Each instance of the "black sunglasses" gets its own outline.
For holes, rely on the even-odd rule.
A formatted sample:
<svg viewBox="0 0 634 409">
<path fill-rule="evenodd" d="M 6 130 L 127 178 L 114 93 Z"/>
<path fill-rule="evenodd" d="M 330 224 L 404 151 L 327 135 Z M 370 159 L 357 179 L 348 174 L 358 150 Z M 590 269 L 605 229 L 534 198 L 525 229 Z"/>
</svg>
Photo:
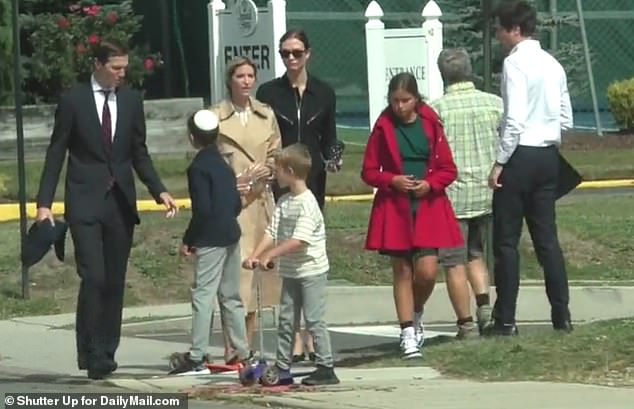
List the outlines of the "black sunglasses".
<svg viewBox="0 0 634 409">
<path fill-rule="evenodd" d="M 289 58 L 291 54 L 292 54 L 294 58 L 298 59 L 302 57 L 305 54 L 306 50 L 302 50 L 297 49 L 293 50 L 280 50 L 279 52 L 282 58 L 286 59 Z"/>
</svg>

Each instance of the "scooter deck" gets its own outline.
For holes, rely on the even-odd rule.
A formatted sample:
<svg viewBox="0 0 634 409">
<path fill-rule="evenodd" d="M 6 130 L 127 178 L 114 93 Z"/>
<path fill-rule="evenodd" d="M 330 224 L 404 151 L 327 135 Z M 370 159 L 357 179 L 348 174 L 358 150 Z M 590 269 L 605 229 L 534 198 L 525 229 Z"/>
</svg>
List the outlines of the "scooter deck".
<svg viewBox="0 0 634 409">
<path fill-rule="evenodd" d="M 243 367 L 242 363 L 230 364 L 207 363 L 205 365 L 211 373 L 238 373 Z"/>
</svg>

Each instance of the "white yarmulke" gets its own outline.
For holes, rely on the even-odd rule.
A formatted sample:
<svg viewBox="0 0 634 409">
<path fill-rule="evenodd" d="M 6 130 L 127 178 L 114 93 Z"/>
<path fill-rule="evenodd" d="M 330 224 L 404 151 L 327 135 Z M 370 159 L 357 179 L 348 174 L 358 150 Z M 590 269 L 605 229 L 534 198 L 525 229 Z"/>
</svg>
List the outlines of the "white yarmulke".
<svg viewBox="0 0 634 409">
<path fill-rule="evenodd" d="M 209 110 L 200 110 L 195 114 L 193 119 L 194 125 L 202 131 L 212 131 L 218 127 L 219 121 L 217 115 L 213 112 Z"/>
</svg>

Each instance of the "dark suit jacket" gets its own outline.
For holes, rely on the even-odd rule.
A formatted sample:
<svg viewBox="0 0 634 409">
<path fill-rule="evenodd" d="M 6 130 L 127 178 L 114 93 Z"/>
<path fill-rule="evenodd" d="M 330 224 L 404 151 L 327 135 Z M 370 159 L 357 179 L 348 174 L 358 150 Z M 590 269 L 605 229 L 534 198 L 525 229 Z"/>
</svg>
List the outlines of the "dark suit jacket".
<svg viewBox="0 0 634 409">
<path fill-rule="evenodd" d="M 242 206 L 236 183 L 236 177 L 231 167 L 225 161 L 215 144 L 199 151 L 189 167 L 187 171 L 189 191 L 192 207 L 192 214 L 190 222 L 183 238 L 183 243 L 193 248 L 210 247 L 227 247 L 238 242 L 241 235 L 241 230 L 236 217 L 241 213 Z"/>
<path fill-rule="evenodd" d="M 166 190 L 155 170 L 146 145 L 146 133 L 144 109 L 140 93 L 125 87 L 120 87 L 117 91 L 117 119 L 112 146 L 112 152 L 109 156 L 103 144 L 101 127 L 92 88 L 89 82 L 74 87 L 62 96 L 56 110 L 54 127 L 42 172 L 37 200 L 37 207 L 51 207 L 62 166 L 68 152 L 65 189 L 65 219 L 70 223 L 91 223 L 98 220 L 109 185 L 113 178 L 123 194 L 136 224 L 140 223 L 136 205 L 136 192 L 133 168 L 157 203 L 161 203 L 159 195 Z"/>
</svg>

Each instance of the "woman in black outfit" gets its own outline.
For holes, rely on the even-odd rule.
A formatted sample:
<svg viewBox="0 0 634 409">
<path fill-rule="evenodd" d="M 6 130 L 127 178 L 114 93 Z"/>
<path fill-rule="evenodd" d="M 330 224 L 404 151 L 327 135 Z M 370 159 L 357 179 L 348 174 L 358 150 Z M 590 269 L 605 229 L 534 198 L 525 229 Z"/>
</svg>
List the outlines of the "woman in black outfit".
<svg viewBox="0 0 634 409">
<path fill-rule="evenodd" d="M 256 94 L 256 99 L 271 106 L 275 113 L 280 130 L 283 147 L 299 142 L 307 146 L 312 156 L 312 168 L 307 181 L 308 187 L 316 198 L 323 213 L 325 199 L 326 171 L 337 171 L 340 164 L 330 161 L 333 149 L 337 143 L 335 115 L 336 111 L 336 97 L 332 87 L 307 72 L 306 66 L 311 54 L 310 44 L 305 31 L 298 29 L 291 29 L 282 36 L 279 43 L 279 52 L 286 67 L 286 73 L 282 76 L 260 85 Z M 311 337 L 303 330 L 303 337 L 297 332 L 292 359 L 296 362 L 303 360 L 306 356 L 303 347 L 305 342 L 309 358 L 314 361 L 314 351 Z M 276 201 L 284 192 L 275 186 L 273 190 Z"/>
<path fill-rule="evenodd" d="M 256 99 L 271 106 L 276 115 L 281 133 L 283 147 L 299 142 L 307 146 L 311 153 L 313 166 L 308 180 L 308 186 L 315 196 L 323 212 L 326 182 L 326 167 L 331 155 L 331 151 L 337 142 L 335 117 L 336 109 L 336 97 L 332 87 L 307 72 L 306 66 L 311 54 L 309 42 L 304 30 L 294 29 L 284 34 L 280 40 L 279 51 L 287 70 L 283 76 L 262 84 L 258 89 Z M 276 189 L 276 200 L 281 192 Z"/>
</svg>

